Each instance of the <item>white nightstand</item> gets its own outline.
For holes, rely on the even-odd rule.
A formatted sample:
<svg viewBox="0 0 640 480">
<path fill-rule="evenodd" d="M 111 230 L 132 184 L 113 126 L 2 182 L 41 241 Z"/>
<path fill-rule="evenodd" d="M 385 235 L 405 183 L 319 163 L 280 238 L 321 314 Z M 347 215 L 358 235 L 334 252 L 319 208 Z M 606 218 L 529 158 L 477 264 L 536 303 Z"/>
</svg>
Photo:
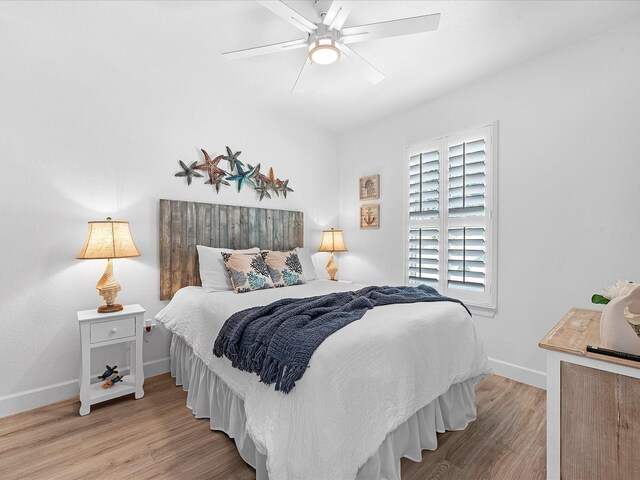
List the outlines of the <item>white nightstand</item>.
<svg viewBox="0 0 640 480">
<path fill-rule="evenodd" d="M 122 311 L 110 313 L 99 313 L 94 309 L 77 312 L 80 330 L 82 364 L 80 380 L 80 398 L 81 404 L 80 415 L 89 414 L 91 405 L 135 392 L 135 399 L 143 398 L 144 393 L 143 389 L 144 377 L 142 362 L 142 349 L 144 318 L 145 311 L 141 306 L 137 305 L 126 305 Z M 106 389 L 102 388 L 102 382 L 91 384 L 91 349 L 125 342 L 130 342 L 129 374 L 125 375 L 123 381 Z"/>
</svg>

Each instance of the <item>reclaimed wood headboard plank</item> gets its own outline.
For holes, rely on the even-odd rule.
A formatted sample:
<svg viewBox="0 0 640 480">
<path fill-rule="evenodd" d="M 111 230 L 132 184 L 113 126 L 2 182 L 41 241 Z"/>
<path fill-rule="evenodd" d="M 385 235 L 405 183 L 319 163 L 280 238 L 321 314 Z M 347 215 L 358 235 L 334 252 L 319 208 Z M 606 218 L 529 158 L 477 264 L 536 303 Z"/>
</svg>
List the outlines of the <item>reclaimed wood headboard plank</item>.
<svg viewBox="0 0 640 480">
<path fill-rule="evenodd" d="M 161 200 L 160 217 L 159 225 L 160 227 L 159 237 L 160 245 L 160 298 L 171 298 L 171 257 L 170 252 L 163 251 L 163 247 L 165 249 L 171 245 L 171 210 L 168 204 L 163 205 Z"/>
<path fill-rule="evenodd" d="M 274 250 L 274 238 L 273 211 L 266 211 L 265 213 L 266 217 L 265 222 L 265 236 L 264 236 L 266 243 L 266 248 L 269 250 Z"/>
<path fill-rule="evenodd" d="M 303 246 L 304 234 L 304 217 L 302 212 L 169 200 L 161 199 L 160 204 L 160 222 L 159 229 L 160 251 L 160 300 L 170 300 L 178 289 L 190 285 L 201 285 L 196 245 L 202 245 L 221 248 L 244 249 L 256 246 L 263 249 L 284 251 Z"/>
</svg>

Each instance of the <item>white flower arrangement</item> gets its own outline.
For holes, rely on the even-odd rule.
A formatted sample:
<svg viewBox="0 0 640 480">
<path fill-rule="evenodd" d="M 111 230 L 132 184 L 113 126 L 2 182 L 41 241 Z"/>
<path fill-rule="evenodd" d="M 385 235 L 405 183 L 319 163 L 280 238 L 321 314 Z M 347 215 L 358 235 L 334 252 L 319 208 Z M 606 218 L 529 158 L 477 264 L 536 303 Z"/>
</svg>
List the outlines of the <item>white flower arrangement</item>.
<svg viewBox="0 0 640 480">
<path fill-rule="evenodd" d="M 628 295 L 637 285 L 632 282 L 627 281 L 623 280 L 619 280 L 613 285 L 607 287 L 599 294 L 594 294 L 591 299 L 593 304 L 607 304 L 615 298 Z"/>
</svg>

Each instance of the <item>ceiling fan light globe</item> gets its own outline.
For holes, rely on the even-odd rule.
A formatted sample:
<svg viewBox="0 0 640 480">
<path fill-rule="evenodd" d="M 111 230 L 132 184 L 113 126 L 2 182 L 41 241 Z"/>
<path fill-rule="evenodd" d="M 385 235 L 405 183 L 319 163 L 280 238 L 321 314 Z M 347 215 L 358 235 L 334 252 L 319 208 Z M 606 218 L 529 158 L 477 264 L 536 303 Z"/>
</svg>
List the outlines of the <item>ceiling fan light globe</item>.
<svg viewBox="0 0 640 480">
<path fill-rule="evenodd" d="M 310 54 L 311 60 L 313 63 L 321 65 L 328 65 L 334 63 L 339 59 L 340 53 L 337 49 L 330 47 L 319 47 Z"/>
<path fill-rule="evenodd" d="M 312 63 L 322 65 L 326 65 L 334 63 L 340 59 L 340 50 L 333 39 L 327 38 L 318 38 L 310 45 L 309 52 L 309 58 Z"/>
</svg>

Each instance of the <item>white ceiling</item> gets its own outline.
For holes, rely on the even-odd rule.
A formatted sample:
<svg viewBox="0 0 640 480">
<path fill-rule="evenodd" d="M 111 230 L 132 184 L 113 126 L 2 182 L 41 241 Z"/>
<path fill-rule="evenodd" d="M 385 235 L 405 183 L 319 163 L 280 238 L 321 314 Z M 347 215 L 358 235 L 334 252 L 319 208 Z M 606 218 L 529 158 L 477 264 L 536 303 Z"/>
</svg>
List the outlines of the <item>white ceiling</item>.
<svg viewBox="0 0 640 480">
<path fill-rule="evenodd" d="M 305 35 L 253 1 L 153 2 L 57 3 L 20 2 L 0 5 L 0 15 L 58 34 L 84 51 L 125 64 L 148 74 L 181 77 L 187 86 L 190 76 L 207 79 L 207 85 L 218 94 L 229 96 L 338 132 L 353 129 L 461 87 L 502 70 L 620 25 L 640 18 L 640 1 L 356 1 L 345 26 L 356 25 L 441 12 L 440 28 L 434 32 L 358 43 L 351 47 L 388 77 L 375 86 L 353 73 L 346 65 L 312 66 L 303 92 L 291 94 L 291 87 L 305 59 L 305 50 L 297 50 L 279 54 L 234 61 L 222 59 L 221 52 L 300 38 Z M 287 1 L 301 13 L 307 12 L 312 0 Z"/>
</svg>

